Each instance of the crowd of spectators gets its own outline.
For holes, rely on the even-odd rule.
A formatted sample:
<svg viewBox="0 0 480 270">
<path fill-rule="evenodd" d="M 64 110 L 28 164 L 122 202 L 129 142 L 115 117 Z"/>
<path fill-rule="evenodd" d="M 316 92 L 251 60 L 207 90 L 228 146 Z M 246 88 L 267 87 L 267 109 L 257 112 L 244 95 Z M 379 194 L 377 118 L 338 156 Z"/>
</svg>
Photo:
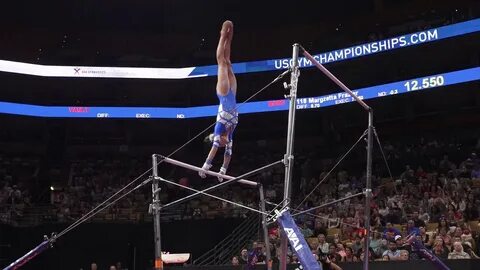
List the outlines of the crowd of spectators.
<svg viewBox="0 0 480 270">
<path fill-rule="evenodd" d="M 21 157 L 9 158 L 4 156 L 0 156 L 0 218 L 0 222 L 6 223 L 13 219 L 23 216 L 25 209 L 32 205 L 32 190 L 39 168 L 38 159 L 32 158 L 19 158 Z"/>
<path fill-rule="evenodd" d="M 380 154 L 376 155 L 373 179 L 374 197 L 372 208 L 372 224 L 379 226 L 389 222 L 393 224 L 405 224 L 410 216 L 417 215 L 427 223 L 438 222 L 442 217 L 451 222 L 462 220 L 472 221 L 478 219 L 479 193 L 477 180 L 480 176 L 479 159 L 476 153 L 476 141 L 468 145 L 450 140 L 429 140 L 421 139 L 417 142 L 401 144 L 384 143 L 383 150 L 394 175 L 391 179 L 382 163 Z M 151 161 L 147 159 L 117 158 L 113 159 L 77 159 L 70 162 L 65 181 L 51 185 L 49 192 L 50 210 L 44 214 L 42 222 L 66 222 L 77 219 L 148 169 Z M 360 192 L 364 189 L 365 175 L 358 167 L 364 163 L 352 152 L 353 159 L 345 161 L 346 165 L 326 177 L 327 172 L 333 163 L 333 159 L 319 159 L 313 154 L 298 157 L 294 182 L 294 202 L 298 204 L 308 194 L 313 191 L 298 208 L 303 209 Z M 39 168 L 38 160 L 2 157 L 3 166 L 0 172 L 3 178 L 0 187 L 0 203 L 3 222 L 15 216 L 22 216 L 25 210 L 36 206 L 38 202 L 32 202 L 32 192 Z M 363 199 L 353 198 L 334 206 L 317 210 L 314 214 L 320 217 L 316 220 L 310 216 L 301 216 L 299 220 L 314 232 L 318 232 L 320 224 L 327 228 L 343 228 L 344 224 L 350 224 L 360 228 L 363 223 Z M 234 206 L 205 197 L 201 197 L 177 208 L 164 218 L 177 219 L 206 218 L 245 215 L 245 211 Z M 140 221 L 149 219 L 147 211 L 151 199 L 150 188 L 139 188 L 117 204 L 101 213 L 99 219 L 110 220 Z M 282 153 L 266 152 L 260 147 L 255 150 L 243 153 L 239 148 L 229 173 L 237 175 L 272 161 Z M 283 167 L 278 166 L 255 177 L 257 181 L 264 183 L 267 201 L 280 202 L 283 186 Z M 256 190 L 234 185 L 222 192 L 222 197 L 252 207 L 258 207 L 258 195 Z M 200 188 L 207 186 L 211 182 L 199 180 L 194 173 L 172 167 L 164 171 L 168 179 L 174 179 L 182 185 Z M 167 184 L 161 194 L 161 201 L 168 202 L 190 193 Z M 321 188 L 313 189 L 322 180 Z M 364 153 L 359 149 L 359 157 Z"/>
<path fill-rule="evenodd" d="M 369 254 L 370 260 L 418 260 L 423 258 L 407 241 L 408 236 L 414 235 L 432 252 L 442 259 L 463 259 L 478 258 L 480 239 L 479 212 L 480 198 L 480 159 L 476 153 L 480 146 L 478 140 L 437 139 L 427 140 L 422 138 L 415 142 L 395 145 L 386 142 L 383 148 L 387 159 L 391 164 L 405 163 L 403 171 L 400 166 L 392 166 L 393 178 L 374 172 L 373 181 L 373 199 L 371 205 L 371 240 Z M 317 256 L 326 255 L 331 262 L 359 262 L 363 260 L 364 252 L 365 231 L 364 227 L 365 203 L 362 197 L 356 197 L 328 207 L 317 209 L 296 218 L 297 225 L 307 240 L 313 253 Z M 365 175 L 356 175 L 346 170 L 339 170 L 328 176 L 325 169 L 316 178 L 310 170 L 318 166 L 305 164 L 302 168 L 302 184 L 299 188 L 299 192 L 305 195 L 297 197 L 297 209 L 304 210 L 330 201 L 361 192 L 364 187 Z M 269 232 L 271 253 L 274 261 L 279 257 L 279 231 L 277 227 L 272 227 Z M 289 262 L 298 262 L 296 255 L 289 250 L 288 257 Z M 320 188 L 313 189 L 321 179 L 325 179 Z M 231 264 L 241 262 L 236 255 Z M 304 197 L 313 190 L 313 192 L 305 201 Z M 312 180 L 306 182 L 305 177 Z"/>
<path fill-rule="evenodd" d="M 374 155 L 373 186 L 373 199 L 371 205 L 371 237 L 369 256 L 371 260 L 389 261 L 422 260 L 422 256 L 406 241 L 413 233 L 426 248 L 441 259 L 478 259 L 480 252 L 480 160 L 479 156 L 480 142 L 473 131 L 465 137 L 436 136 L 432 139 L 422 138 L 393 143 L 385 141 L 382 148 L 393 176 L 391 178 L 380 151 Z M 119 157 L 113 159 L 76 159 L 69 163 L 65 175 L 59 170 L 48 171 L 52 179 L 65 179 L 53 185 L 46 195 L 49 200 L 47 211 L 41 213 L 40 222 L 70 222 L 80 217 L 149 168 L 151 160 Z M 324 208 L 320 208 L 296 217 L 296 221 L 317 259 L 324 263 L 348 263 L 361 262 L 364 257 L 365 232 L 364 227 L 365 203 L 362 195 Z M 308 209 L 343 197 L 361 192 L 365 186 L 364 159 L 364 149 L 351 152 L 351 159 L 345 159 L 341 166 L 330 174 L 327 173 L 336 160 L 332 158 L 325 158 L 298 149 L 293 185 L 293 211 Z M 2 164 L 0 190 L 1 222 L 19 221 L 41 204 L 32 195 L 39 178 L 40 163 L 37 158 L 12 157 L 4 155 L 0 160 Z M 134 222 L 151 221 L 147 206 L 151 201 L 150 187 L 142 187 L 95 217 L 96 222 Z M 203 219 L 249 215 L 246 210 L 202 196 L 175 209 L 162 217 L 174 219 Z M 274 161 L 281 156 L 281 151 L 264 151 L 264 145 L 259 142 L 256 148 L 249 148 L 249 153 L 238 149 L 230 171 L 231 175 L 238 175 L 258 166 Z M 254 180 L 264 183 L 267 200 L 276 203 L 282 201 L 284 168 L 279 166 L 256 176 Z M 254 208 L 258 208 L 258 195 L 256 189 L 250 189 L 240 185 L 233 185 L 216 195 Z M 183 185 L 198 188 L 209 186 L 212 182 L 199 179 L 194 172 L 162 165 L 162 175 Z M 252 250 L 259 251 L 256 264 L 266 264 L 266 245 L 258 239 L 231 259 L 231 265 L 247 264 Z M 280 256 L 280 232 L 277 226 L 269 227 L 270 252 L 274 263 L 278 263 Z M 185 196 L 188 192 L 169 185 L 164 185 L 161 200 L 167 202 Z M 289 249 L 287 256 L 288 263 L 298 263 L 298 257 Z M 322 151 L 330 156 L 341 153 Z M 314 188 L 320 182 L 320 187 Z"/>
<path fill-rule="evenodd" d="M 19 167 L 18 171 L 5 166 L 0 172 L 4 179 L 0 183 L 0 214 L 1 222 L 16 225 L 30 226 L 41 223 L 64 222 L 71 222 L 86 214 L 93 208 L 117 192 L 123 187 L 149 169 L 152 160 L 134 158 L 78 159 L 72 160 L 65 171 L 63 181 L 61 170 L 55 169 L 50 170 L 48 175 L 53 179 L 60 179 L 47 186 L 38 189 L 37 176 L 23 177 L 29 163 L 25 159 L 8 157 L 3 157 L 3 164 L 14 164 L 10 167 Z M 93 217 L 96 222 L 136 222 L 151 221 L 151 216 L 148 211 L 151 200 L 151 190 L 148 185 L 136 190 L 115 204 Z M 218 217 L 245 216 L 245 211 L 224 202 L 220 202 L 206 197 L 200 197 L 163 213 L 162 219 L 208 219 Z M 191 186 L 198 188 L 209 186 L 216 178 L 211 181 L 203 181 L 187 170 L 180 170 L 167 166 L 164 176 L 185 186 Z M 223 190 L 222 197 L 241 204 L 258 207 L 258 195 L 254 189 L 246 190 L 239 186 L 233 186 L 227 190 Z M 181 197 L 190 193 L 177 187 L 169 185 L 162 185 L 161 201 L 165 203 Z M 139 179 L 132 188 L 147 179 L 148 175 Z M 244 164 L 250 164 L 255 161 L 248 157 Z M 233 170 L 239 173 L 244 168 L 237 168 Z M 38 171 L 38 161 L 36 161 L 34 170 Z M 33 200 L 31 194 L 36 191 L 36 195 Z M 277 170 L 278 175 L 283 172 Z"/>
<path fill-rule="evenodd" d="M 371 205 L 371 240 L 369 254 L 370 260 L 419 260 L 423 258 L 406 241 L 409 235 L 415 234 L 429 250 L 442 259 L 463 259 L 478 258 L 479 251 L 480 183 L 480 159 L 477 154 L 480 144 L 476 136 L 462 138 L 452 138 L 420 139 L 398 143 L 384 142 L 383 149 L 392 177 L 383 162 L 383 157 L 379 152 L 374 156 L 373 188 L 373 199 Z M 52 187 L 49 193 L 49 213 L 43 213 L 42 222 L 68 222 L 78 218 L 148 169 L 151 161 L 147 159 L 118 158 L 114 159 L 76 159 L 70 163 L 64 182 Z M 363 197 L 355 197 L 331 206 L 314 210 L 307 214 L 296 216 L 296 222 L 318 260 L 327 258 L 330 263 L 363 261 L 365 235 L 364 224 L 365 206 Z M 292 211 L 302 210 L 360 192 L 364 189 L 365 175 L 361 158 L 365 151 L 361 149 L 352 152 L 352 159 L 346 159 L 343 166 L 327 174 L 335 159 L 320 158 L 313 153 L 298 155 L 293 188 L 294 207 Z M 32 182 L 37 181 L 39 166 L 38 159 L 14 158 L 2 156 L 0 196 L 2 223 L 14 216 L 20 216 L 38 204 L 32 200 Z M 150 188 L 140 188 L 98 216 L 96 221 L 119 221 L 140 222 L 149 220 L 148 205 L 151 200 Z M 244 216 L 248 214 L 245 210 L 205 197 L 200 197 L 176 209 L 164 218 L 183 219 L 200 219 L 233 216 Z M 282 152 L 264 151 L 260 142 L 257 148 L 245 153 L 239 148 L 230 173 L 236 175 L 274 160 Z M 255 180 L 264 183 L 267 200 L 277 203 L 281 201 L 283 184 L 283 167 L 280 166 L 256 176 Z M 256 190 L 233 184 L 230 189 L 222 190 L 222 197 L 254 208 L 258 207 L 258 196 Z M 179 184 L 200 188 L 212 184 L 196 178 L 195 174 L 178 168 L 169 168 L 161 172 L 168 178 L 175 179 Z M 270 251 L 274 262 L 279 261 L 279 228 L 271 227 L 269 231 Z M 167 202 L 189 193 L 174 186 L 165 185 L 161 200 Z M 244 249 L 232 259 L 232 264 L 245 264 L 251 249 Z M 265 263 L 265 245 L 257 240 L 252 248 L 261 251 L 257 263 Z M 299 258 L 290 250 L 287 257 L 289 262 L 297 263 Z M 54 177 L 62 174 L 54 171 L 50 173 Z M 320 181 L 322 188 L 314 188 Z"/>
</svg>

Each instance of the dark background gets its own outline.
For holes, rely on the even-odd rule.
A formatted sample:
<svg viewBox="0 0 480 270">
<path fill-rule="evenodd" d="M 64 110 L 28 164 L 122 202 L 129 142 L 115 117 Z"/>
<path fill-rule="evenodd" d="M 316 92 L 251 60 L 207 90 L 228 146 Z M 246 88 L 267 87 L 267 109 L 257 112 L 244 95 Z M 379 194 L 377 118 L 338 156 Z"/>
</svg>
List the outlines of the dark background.
<svg viewBox="0 0 480 270">
<path fill-rule="evenodd" d="M 90 269 L 90 263 L 95 261 L 101 269 L 106 269 L 114 262 L 120 261 L 126 267 L 132 269 L 133 261 L 136 261 L 137 269 L 146 269 L 147 265 L 153 265 L 152 254 L 154 254 L 153 227 L 152 223 L 134 224 L 115 224 L 109 223 L 99 224 L 91 223 L 84 225 L 59 239 L 52 249 L 49 249 L 25 265 L 22 269 Z M 200 255 L 207 251 L 226 236 L 240 223 L 240 219 L 219 219 L 213 220 L 180 221 L 176 222 L 162 223 L 162 248 L 172 253 L 190 253 Z M 0 224 L 0 243 L 12 243 L 12 247 L 6 255 L 12 259 L 22 257 L 28 250 L 32 249 L 43 241 L 43 235 L 49 236 L 53 232 L 58 232 L 66 228 L 66 224 L 38 226 L 31 228 L 15 228 Z"/>
<path fill-rule="evenodd" d="M 366 42 L 372 38 L 380 39 L 480 17 L 479 1 L 386 0 L 346 1 L 278 1 L 266 3 L 259 1 L 186 1 L 181 0 L 159 1 L 87 1 L 7 1 L 0 9 L 0 59 L 52 65 L 120 66 L 147 67 L 179 67 L 215 64 L 215 49 L 221 24 L 227 18 L 235 23 L 232 62 L 289 57 L 292 44 L 297 41 L 313 53 L 328 51 Z M 84 155 L 107 156 L 118 155 L 118 146 L 129 145 L 129 155 L 147 157 L 153 152 L 170 152 L 210 124 L 213 119 L 178 120 L 96 119 L 49 119 L 0 115 L 0 150 L 2 154 L 41 155 L 43 172 L 72 158 Z M 192 106 L 218 103 L 214 94 L 215 78 L 180 80 L 148 80 L 47 78 L 0 73 L 0 100 L 45 105 L 112 106 Z M 375 110 L 375 126 L 383 138 L 414 137 L 441 132 L 467 131 L 480 125 L 480 98 L 479 83 L 475 82 L 429 91 L 367 101 Z M 471 67 L 479 66 L 480 34 L 473 34 L 332 64 L 326 66 L 352 89 Z M 137 225 L 87 224 L 63 238 L 55 249 L 47 252 L 24 269 L 77 269 L 93 259 L 91 254 L 98 254 L 95 260 L 108 262 L 119 256 L 124 258 L 133 245 L 138 247 L 145 265 L 153 253 L 151 223 Z M 365 129 L 366 116 L 355 103 L 318 110 L 298 111 L 296 150 L 300 152 L 310 149 L 312 140 L 323 147 L 325 155 L 337 149 L 331 142 L 340 135 L 342 144 L 347 144 Z M 206 250 L 229 232 L 238 221 L 221 220 L 192 223 L 166 223 L 164 243 L 196 253 Z M 264 139 L 281 145 L 286 135 L 286 112 L 242 116 L 236 135 L 237 145 Z M 16 258 L 40 242 L 42 235 L 56 229 L 51 227 L 15 228 L 3 226 L 0 232 L 0 237 L 13 244 L 11 257 Z M 338 88 L 315 69 L 303 69 L 299 86 L 299 96 L 315 96 L 336 92 Z M 239 75 L 238 102 L 244 100 L 276 76 L 274 72 Z M 189 153 L 201 153 L 205 150 L 201 139 L 196 140 L 177 155 L 178 159 L 199 163 Z M 279 84 L 258 96 L 257 100 L 282 98 L 284 92 Z M 49 177 L 40 177 L 38 193 L 45 192 L 52 183 Z"/>
</svg>

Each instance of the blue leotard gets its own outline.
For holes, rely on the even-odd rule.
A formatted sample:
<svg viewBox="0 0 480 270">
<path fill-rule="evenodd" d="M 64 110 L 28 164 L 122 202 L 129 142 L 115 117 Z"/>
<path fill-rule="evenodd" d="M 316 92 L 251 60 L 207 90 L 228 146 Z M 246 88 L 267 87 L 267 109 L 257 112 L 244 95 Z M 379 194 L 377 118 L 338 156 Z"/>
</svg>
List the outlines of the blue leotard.
<svg viewBox="0 0 480 270">
<path fill-rule="evenodd" d="M 217 122 L 215 126 L 214 133 L 214 141 L 218 141 L 220 136 L 230 130 L 229 135 L 228 133 L 229 142 L 231 142 L 233 137 L 233 132 L 235 128 L 238 123 L 238 113 L 235 94 L 231 89 L 226 93 L 228 94 L 224 96 L 217 94 L 220 102 L 218 111 L 217 116 Z"/>
</svg>

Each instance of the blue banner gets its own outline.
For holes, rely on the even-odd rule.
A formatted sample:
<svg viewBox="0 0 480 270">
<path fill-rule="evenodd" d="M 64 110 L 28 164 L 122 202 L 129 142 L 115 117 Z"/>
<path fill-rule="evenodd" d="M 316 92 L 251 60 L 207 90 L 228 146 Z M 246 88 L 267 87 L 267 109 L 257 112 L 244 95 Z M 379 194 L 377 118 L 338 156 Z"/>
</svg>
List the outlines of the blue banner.
<svg viewBox="0 0 480 270">
<path fill-rule="evenodd" d="M 85 106 L 81 107 L 77 106 L 44 106 L 4 102 L 0 102 L 0 113 L 29 116 L 44 117 L 83 118 L 153 118 L 180 119 L 206 117 L 216 116 L 218 109 L 218 105 L 202 106 L 178 108 L 172 107 L 95 107 Z M 438 89 L 439 87 L 480 80 L 480 67 L 476 67 L 447 73 L 439 74 L 407 80 L 353 90 L 355 94 L 365 100 L 370 99 L 432 89 Z M 353 98 L 344 92 L 337 92 L 339 93 L 314 97 L 301 97 L 297 99 L 297 109 L 315 109 L 353 102 Z M 289 100 L 283 99 L 274 100 L 251 102 L 238 105 L 240 114 L 280 111 L 284 111 L 288 110 Z"/>
<path fill-rule="evenodd" d="M 324 53 L 313 55 L 314 58 L 322 64 L 336 62 L 396 49 L 412 46 L 476 32 L 480 31 L 480 19 L 477 19 L 432 29 L 373 42 L 349 47 Z M 233 69 L 236 74 L 245 73 L 260 72 L 285 69 L 291 66 L 291 58 L 256 61 L 237 63 L 233 64 Z M 195 67 L 190 76 L 217 76 L 217 65 Z M 299 67 L 311 67 L 312 63 L 307 59 L 303 57 L 299 59 Z M 308 50 L 311 48 L 305 48 Z"/>
<path fill-rule="evenodd" d="M 282 211 L 280 216 L 277 217 L 277 221 L 279 225 L 287 237 L 289 241 L 291 248 L 297 255 L 300 262 L 304 269 L 309 270 L 321 270 L 322 268 L 313 255 L 311 250 L 303 235 L 298 228 L 288 210 Z"/>
<path fill-rule="evenodd" d="M 103 67 L 89 66 L 66 66 L 42 65 L 12 61 L 4 60 L 0 60 L 0 71 L 14 73 L 37 76 L 49 77 L 90 78 L 130 78 L 153 79 L 183 79 L 200 77 L 217 76 L 217 65 L 194 67 L 172 68 Z M 313 56 L 316 60 L 323 64 L 346 60 L 379 53 L 401 48 L 418 45 L 458 36 L 474 33 L 480 31 L 480 18 L 468 21 L 454 24 L 432 29 L 372 42 L 314 55 Z M 288 68 L 291 64 L 291 58 L 283 58 L 279 59 L 265 60 L 236 63 L 233 64 L 233 69 L 236 74 L 282 70 Z M 308 60 L 304 58 L 299 58 L 299 67 L 309 67 L 313 64 Z M 309 50 L 313 50 L 316 48 L 305 48 Z"/>
</svg>

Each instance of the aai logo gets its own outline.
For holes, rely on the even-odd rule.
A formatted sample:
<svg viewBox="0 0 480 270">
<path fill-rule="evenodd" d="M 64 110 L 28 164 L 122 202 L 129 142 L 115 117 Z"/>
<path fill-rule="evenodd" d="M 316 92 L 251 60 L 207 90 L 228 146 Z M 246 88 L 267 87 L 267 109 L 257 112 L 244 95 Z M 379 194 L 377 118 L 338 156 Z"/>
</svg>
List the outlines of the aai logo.
<svg viewBox="0 0 480 270">
<path fill-rule="evenodd" d="M 294 247 L 295 251 L 298 251 L 304 247 L 300 244 L 300 241 L 298 237 L 292 228 L 286 228 L 284 229 L 286 233 L 288 238 L 291 242 L 293 247 Z"/>
</svg>

